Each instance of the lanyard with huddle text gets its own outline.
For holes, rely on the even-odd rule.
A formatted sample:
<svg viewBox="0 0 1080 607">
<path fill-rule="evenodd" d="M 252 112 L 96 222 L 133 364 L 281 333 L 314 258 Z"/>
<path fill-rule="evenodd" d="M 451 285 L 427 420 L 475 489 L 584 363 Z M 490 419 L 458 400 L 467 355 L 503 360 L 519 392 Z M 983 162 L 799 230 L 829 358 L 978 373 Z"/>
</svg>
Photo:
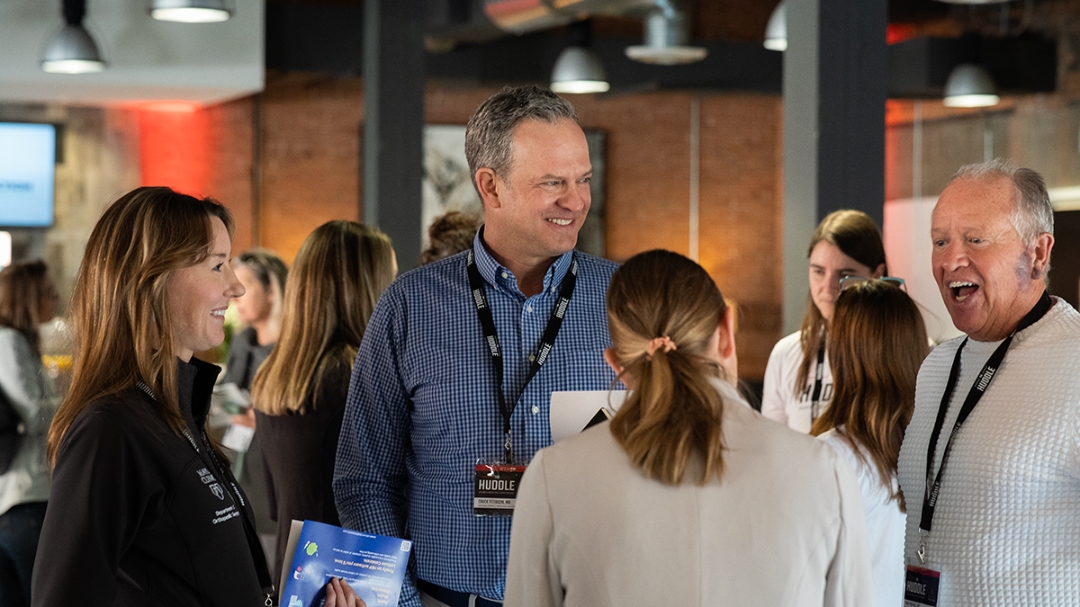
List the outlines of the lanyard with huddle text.
<svg viewBox="0 0 1080 607">
<path fill-rule="evenodd" d="M 229 470 L 218 457 L 207 438 L 204 430 L 198 432 L 205 451 L 201 449 L 186 426 L 183 430 L 184 436 L 201 461 L 217 473 L 226 484 L 225 488 L 234 502 L 246 536 L 259 582 L 265 595 L 264 604 L 269 607 L 273 604 L 273 597 L 276 591 L 267 566 L 265 556 L 253 522 L 247 515 L 247 503 L 241 490 L 236 486 L 236 481 L 223 471 Z M 155 394 L 147 384 L 140 379 L 135 386 L 151 399 L 157 401 Z"/>
<path fill-rule="evenodd" d="M 519 396 L 512 401 L 507 401 L 503 389 L 503 364 L 502 353 L 492 313 L 485 292 L 484 281 L 476 265 L 474 251 L 470 250 L 467 257 L 467 270 L 474 303 L 494 365 L 496 378 L 498 401 L 503 420 L 505 463 L 513 464 L 511 436 L 511 416 Z M 531 366 L 523 386 L 523 390 L 547 360 L 564 318 L 576 284 L 578 265 L 576 258 L 572 258 L 570 267 L 562 282 L 559 298 L 553 309 L 536 353 L 532 358 Z"/>
<path fill-rule="evenodd" d="M 1016 328 L 997 348 L 984 365 L 965 399 L 943 451 L 937 474 L 933 476 L 933 460 L 952 396 L 958 380 L 962 350 L 967 342 L 967 338 L 962 342 L 956 352 L 928 446 L 926 465 L 926 484 L 919 528 L 920 540 L 917 555 L 921 563 L 925 565 L 927 537 L 931 531 L 934 514 L 941 487 L 943 476 L 954 441 L 960 429 L 985 392 L 1004 358 L 1014 336 L 1018 333 L 1041 319 L 1052 306 L 1053 301 L 1045 290 L 1036 305 L 1025 315 Z"/>
</svg>

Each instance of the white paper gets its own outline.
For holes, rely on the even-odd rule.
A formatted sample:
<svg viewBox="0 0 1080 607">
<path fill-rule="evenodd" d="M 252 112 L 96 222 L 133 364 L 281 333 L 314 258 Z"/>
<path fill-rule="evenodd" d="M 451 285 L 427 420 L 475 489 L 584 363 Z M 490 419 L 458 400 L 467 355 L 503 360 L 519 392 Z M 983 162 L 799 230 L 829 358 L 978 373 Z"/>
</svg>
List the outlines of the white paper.
<svg viewBox="0 0 1080 607">
<path fill-rule="evenodd" d="M 626 399 L 626 390 L 598 390 L 596 391 L 554 391 L 551 396 L 549 421 L 553 442 L 581 432 L 591 419 L 602 409 L 607 409 L 609 413 L 614 414 Z"/>
<path fill-rule="evenodd" d="M 230 423 L 227 427 L 221 441 L 221 445 L 236 452 L 246 452 L 249 448 L 256 429 L 234 423 Z"/>
<path fill-rule="evenodd" d="M 283 592 L 285 587 L 288 576 L 291 572 L 292 555 L 294 555 L 303 526 L 304 522 L 296 519 L 291 521 L 289 534 L 284 555 L 276 555 L 276 557 L 283 557 L 280 578 L 280 582 L 277 588 L 279 592 Z M 269 563 L 272 569 L 273 563 Z"/>
<path fill-rule="evenodd" d="M 216 385 L 213 391 L 214 396 L 219 398 L 226 403 L 237 405 L 243 407 L 251 407 L 249 395 L 246 390 L 242 390 L 234 383 L 230 382 Z"/>
</svg>

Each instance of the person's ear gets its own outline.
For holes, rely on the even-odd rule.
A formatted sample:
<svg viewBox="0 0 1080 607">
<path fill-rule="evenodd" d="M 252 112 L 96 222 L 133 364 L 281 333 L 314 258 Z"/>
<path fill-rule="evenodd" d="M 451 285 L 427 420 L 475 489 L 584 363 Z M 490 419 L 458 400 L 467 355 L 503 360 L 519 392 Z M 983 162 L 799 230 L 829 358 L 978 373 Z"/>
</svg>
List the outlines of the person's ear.
<svg viewBox="0 0 1080 607">
<path fill-rule="evenodd" d="M 498 187 L 498 177 L 492 168 L 482 167 L 476 170 L 475 177 L 477 188 L 485 208 L 489 207 L 496 208 L 500 206 Z"/>
<path fill-rule="evenodd" d="M 886 264 L 881 262 L 874 270 L 871 277 L 874 278 L 880 278 L 885 275 L 886 269 Z"/>
<path fill-rule="evenodd" d="M 724 370 L 728 382 L 737 387 L 738 379 L 738 371 L 734 319 L 734 312 L 732 307 L 728 306 L 725 310 L 718 326 L 717 355 L 721 366 Z"/>
<path fill-rule="evenodd" d="M 608 348 L 604 350 L 604 358 L 606 362 L 613 371 L 618 376 L 622 374 L 624 368 L 620 363 L 613 348 Z"/>
<path fill-rule="evenodd" d="M 1054 238 L 1052 234 L 1044 232 L 1039 235 L 1036 239 L 1034 247 L 1034 253 L 1032 263 L 1032 279 L 1041 279 L 1045 277 L 1046 271 L 1050 261 L 1051 253 L 1054 242 Z"/>
</svg>

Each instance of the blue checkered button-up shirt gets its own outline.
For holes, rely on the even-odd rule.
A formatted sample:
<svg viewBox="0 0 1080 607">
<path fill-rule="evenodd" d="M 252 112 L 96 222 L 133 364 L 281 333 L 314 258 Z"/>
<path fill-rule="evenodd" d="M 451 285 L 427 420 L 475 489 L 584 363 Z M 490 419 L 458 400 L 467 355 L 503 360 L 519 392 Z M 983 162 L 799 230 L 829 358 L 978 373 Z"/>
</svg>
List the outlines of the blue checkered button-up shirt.
<svg viewBox="0 0 1080 607">
<path fill-rule="evenodd" d="M 414 540 L 413 558 L 399 604 L 420 607 L 419 597 L 410 575 L 449 589 L 501 600 L 504 594 L 511 525 L 510 517 L 478 517 L 473 514 L 474 467 L 478 459 L 503 459 L 503 421 L 498 404 L 493 364 L 470 292 L 465 252 L 401 275 L 382 295 L 370 320 L 353 371 L 337 457 L 333 490 L 343 527 Z M 606 289 L 617 264 L 576 252 L 580 273 L 566 316 L 547 362 L 526 387 L 525 379 L 574 253 L 563 254 L 546 272 L 543 292 L 528 298 L 518 289 L 516 277 L 488 254 L 478 236 L 473 245 L 504 355 L 504 392 L 508 402 L 516 402 L 511 419 L 514 459 L 527 458 L 550 443 L 549 406 L 552 391 L 608 389 L 615 377 L 601 357 L 610 343 L 605 308 Z"/>
</svg>

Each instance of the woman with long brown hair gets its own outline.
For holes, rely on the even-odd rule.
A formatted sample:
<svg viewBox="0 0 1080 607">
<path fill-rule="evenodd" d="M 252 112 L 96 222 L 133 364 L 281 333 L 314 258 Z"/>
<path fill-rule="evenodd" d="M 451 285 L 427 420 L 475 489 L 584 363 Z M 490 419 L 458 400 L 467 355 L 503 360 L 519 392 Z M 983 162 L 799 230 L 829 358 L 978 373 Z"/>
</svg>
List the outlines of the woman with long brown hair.
<svg viewBox="0 0 1080 607">
<path fill-rule="evenodd" d="M 59 297 L 42 261 L 19 261 L 0 270 L 0 397 L 8 415 L 0 443 L 7 466 L 0 476 L 0 605 L 7 607 L 22 607 L 30 604 L 31 577 L 39 536 L 49 494 L 49 481 L 45 453 L 46 432 L 57 405 L 55 390 L 42 365 L 39 343 L 39 326 L 53 318 Z"/>
<path fill-rule="evenodd" d="M 271 516 L 278 522 L 277 547 L 274 558 L 275 571 L 281 571 L 291 520 L 310 520 L 339 525 L 332 487 L 335 459 L 352 368 L 366 325 L 380 294 L 394 278 L 396 265 L 390 239 L 377 229 L 354 222 L 338 220 L 321 225 L 307 237 L 296 256 L 285 291 L 283 321 L 280 340 L 253 378 L 252 397 L 267 475 L 267 487 Z"/>
<path fill-rule="evenodd" d="M 827 446 L 763 419 L 742 400 L 734 386 L 737 371 L 732 315 L 711 277 L 693 261 L 669 251 L 651 251 L 634 256 L 615 272 L 606 299 L 613 345 L 604 356 L 631 392 L 613 419 L 540 451 L 529 465 L 518 494 L 513 522 L 506 594 L 507 606 L 710 605 L 865 606 L 872 592 L 858 487 L 848 469 Z"/>
<path fill-rule="evenodd" d="M 919 368 L 929 349 L 924 321 L 916 304 L 900 287 L 896 278 L 846 281 L 836 301 L 829 337 L 828 353 L 833 366 L 834 393 L 831 405 L 815 422 L 810 433 L 827 441 L 852 467 L 860 484 L 865 512 L 875 580 L 875 606 L 882 607 L 899 605 L 904 592 L 904 565 L 905 505 L 897 479 L 897 463 L 904 433 L 913 413 L 916 381 Z"/>
<path fill-rule="evenodd" d="M 764 379 L 761 413 L 766 417 L 785 424 L 798 431 L 807 433 L 815 421 L 829 405 L 833 391 L 833 380 L 826 345 L 836 297 L 839 292 L 839 281 L 846 276 L 879 277 L 887 273 L 885 253 L 881 232 L 871 217 L 861 211 L 840 209 L 826 216 L 816 228 L 808 248 L 810 288 L 807 299 L 807 308 L 800 330 L 783 338 L 774 346 L 768 361 Z"/>
<path fill-rule="evenodd" d="M 225 459 L 206 434 L 206 414 L 219 367 L 193 358 L 193 353 L 214 348 L 224 340 L 223 319 L 230 299 L 244 293 L 229 264 L 233 222 L 227 210 L 214 200 L 191 197 L 164 187 L 140 187 L 124 195 L 107 208 L 91 233 L 73 290 L 71 316 L 76 342 L 72 385 L 49 430 L 48 457 L 53 467 L 52 497 L 44 523 L 33 582 L 33 606 L 77 605 L 110 607 L 118 605 L 252 607 L 269 604 L 274 588 L 253 527 L 251 510 Z M 354 601 L 350 590 L 343 596 L 328 591 L 335 601 Z"/>
</svg>

